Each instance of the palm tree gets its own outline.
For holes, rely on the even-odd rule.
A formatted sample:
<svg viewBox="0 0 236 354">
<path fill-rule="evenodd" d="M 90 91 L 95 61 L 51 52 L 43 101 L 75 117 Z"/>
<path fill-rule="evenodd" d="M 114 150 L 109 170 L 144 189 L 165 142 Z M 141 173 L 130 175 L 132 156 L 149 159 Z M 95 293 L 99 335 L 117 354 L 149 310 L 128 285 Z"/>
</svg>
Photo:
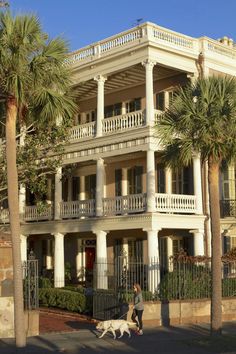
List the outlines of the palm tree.
<svg viewBox="0 0 236 354">
<path fill-rule="evenodd" d="M 75 105 L 71 94 L 68 89 L 71 84 L 71 74 L 68 68 L 63 64 L 68 52 L 67 42 L 60 38 L 49 40 L 46 34 L 42 32 L 38 18 L 32 15 L 12 16 L 10 12 L 0 13 L 0 103 L 4 105 L 6 116 L 6 149 L 7 171 L 8 199 L 10 218 L 10 226 L 13 249 L 14 313 L 15 317 L 15 338 L 17 347 L 25 347 L 26 339 L 24 324 L 23 291 L 20 246 L 20 227 L 18 193 L 18 175 L 16 161 L 16 132 L 26 120 L 36 121 L 48 125 L 48 129 L 53 129 L 56 118 L 70 119 L 75 111 Z"/>
<path fill-rule="evenodd" d="M 173 103 L 164 115 L 157 128 L 161 138 L 165 150 L 163 154 L 163 158 L 170 166 L 176 166 L 179 164 L 188 165 L 195 153 L 200 154 L 202 161 L 208 161 L 208 166 L 209 197 L 211 217 L 212 247 L 212 286 L 211 309 L 211 331 L 212 335 L 220 334 L 222 325 L 221 295 L 221 242 L 220 219 L 219 190 L 219 173 L 222 161 L 230 162 L 236 155 L 236 82 L 235 78 L 223 77 L 212 77 L 203 79 L 199 78 L 196 82 L 179 89 Z"/>
</svg>

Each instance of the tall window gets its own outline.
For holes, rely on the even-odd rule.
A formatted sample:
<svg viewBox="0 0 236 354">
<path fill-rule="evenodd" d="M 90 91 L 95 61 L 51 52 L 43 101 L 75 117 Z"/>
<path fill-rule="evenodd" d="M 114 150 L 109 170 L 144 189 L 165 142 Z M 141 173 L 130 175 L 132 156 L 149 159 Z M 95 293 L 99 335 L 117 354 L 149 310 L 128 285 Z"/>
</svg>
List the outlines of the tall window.
<svg viewBox="0 0 236 354">
<path fill-rule="evenodd" d="M 162 111 L 166 110 L 165 109 L 165 95 L 164 91 L 157 93 L 156 98 L 156 109 Z"/>
<path fill-rule="evenodd" d="M 128 102 L 126 102 L 126 113 L 128 113 L 136 111 L 141 110 L 141 98 L 135 98 L 135 99 Z"/>
<path fill-rule="evenodd" d="M 135 167 L 128 169 L 128 193 L 131 194 L 137 194 L 142 193 L 142 183 L 143 167 L 141 166 L 135 166 Z"/>
<path fill-rule="evenodd" d="M 115 172 L 115 196 L 121 196 L 122 194 L 121 183 L 122 185 L 122 170 L 120 169 L 116 169 Z"/>
<path fill-rule="evenodd" d="M 122 103 L 115 103 L 117 104 L 110 105 L 105 107 L 104 110 L 104 117 L 107 118 L 115 116 L 121 115 Z"/>
<path fill-rule="evenodd" d="M 129 259 L 131 262 L 134 261 L 142 261 L 143 259 L 143 241 L 141 240 L 128 240 L 128 253 Z"/>
<path fill-rule="evenodd" d="M 157 166 L 157 192 L 160 193 L 165 193 L 165 170 L 163 165 L 159 164 Z"/>
<path fill-rule="evenodd" d="M 85 199 L 95 199 L 96 193 L 96 175 L 95 174 L 91 175 L 85 176 Z"/>
<path fill-rule="evenodd" d="M 172 190 L 173 194 L 192 194 L 193 192 L 193 185 L 192 168 L 188 167 L 183 167 L 185 168 L 176 168 L 176 169 L 172 171 Z"/>
<path fill-rule="evenodd" d="M 235 200 L 236 196 L 236 166 L 233 164 L 229 166 L 226 166 L 223 170 L 221 174 L 222 186 L 222 199 L 226 200 L 233 199 Z"/>
<path fill-rule="evenodd" d="M 79 186 L 79 182 L 80 178 L 78 177 L 72 177 L 72 200 L 74 201 L 79 200 L 79 195 L 80 191 Z"/>
</svg>

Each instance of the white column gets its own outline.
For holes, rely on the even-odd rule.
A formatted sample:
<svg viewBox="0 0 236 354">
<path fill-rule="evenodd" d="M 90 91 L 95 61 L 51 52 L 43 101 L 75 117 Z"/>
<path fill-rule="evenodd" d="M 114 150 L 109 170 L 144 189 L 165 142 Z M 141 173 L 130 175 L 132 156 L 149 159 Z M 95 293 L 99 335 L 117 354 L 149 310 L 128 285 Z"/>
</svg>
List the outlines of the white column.
<svg viewBox="0 0 236 354">
<path fill-rule="evenodd" d="M 127 168 L 122 168 L 122 174 L 121 189 L 121 195 L 123 196 L 127 196 L 128 194 L 128 172 Z"/>
<path fill-rule="evenodd" d="M 201 256 L 205 255 L 204 248 L 204 230 L 198 229 L 194 230 L 190 230 L 190 234 L 191 232 L 193 234 L 194 256 Z"/>
<path fill-rule="evenodd" d="M 64 287 L 65 283 L 65 279 L 64 258 L 64 234 L 57 232 L 59 233 L 54 234 L 55 241 L 54 258 L 54 287 L 61 288 L 59 287 Z"/>
<path fill-rule="evenodd" d="M 168 167 L 166 168 L 165 169 L 165 193 L 168 194 L 172 194 L 172 172 L 170 168 Z"/>
<path fill-rule="evenodd" d="M 19 196 L 19 210 L 20 216 L 21 218 L 24 214 L 25 207 L 26 203 L 26 190 L 25 185 L 21 184 L 20 183 Z"/>
<path fill-rule="evenodd" d="M 107 242 L 106 237 L 107 233 L 104 231 L 100 230 L 94 232 L 96 235 L 96 256 L 97 276 L 97 288 L 100 289 L 106 289 L 108 288 L 107 269 Z"/>
<path fill-rule="evenodd" d="M 121 114 L 123 115 L 126 114 L 126 103 L 124 102 L 122 102 Z"/>
<path fill-rule="evenodd" d="M 20 241 L 21 255 L 21 262 L 27 261 L 27 236 L 22 234 L 20 235 L 20 239 L 21 243 Z"/>
<path fill-rule="evenodd" d="M 47 239 L 46 242 L 46 269 L 49 270 L 53 269 L 53 265 L 52 248 L 52 241 L 51 239 Z"/>
<path fill-rule="evenodd" d="M 84 278 L 85 273 L 84 275 L 83 258 L 82 241 L 82 239 L 77 239 L 77 246 L 76 263 L 76 269 L 77 279 L 78 281 L 82 281 L 86 280 Z"/>
<path fill-rule="evenodd" d="M 173 255 L 173 241 L 172 237 L 168 236 L 167 239 L 167 258 L 168 266 L 168 270 L 171 271 L 173 270 L 173 265 L 170 257 L 174 256 Z"/>
<path fill-rule="evenodd" d="M 100 158 L 97 160 L 96 179 L 96 216 L 102 216 L 103 214 L 103 206 L 104 188 L 104 160 Z"/>
<path fill-rule="evenodd" d="M 94 78 L 94 80 L 98 82 L 97 97 L 97 113 L 96 132 L 96 136 L 98 137 L 102 136 L 102 128 L 104 116 L 104 84 L 107 78 L 101 75 L 99 75 Z"/>
<path fill-rule="evenodd" d="M 148 261 L 149 265 L 148 278 L 149 278 L 148 283 L 149 291 L 153 292 L 154 293 L 158 288 L 158 286 L 160 282 L 160 274 L 159 255 L 159 251 L 158 232 L 159 230 L 143 230 L 147 232 L 148 255 Z"/>
<path fill-rule="evenodd" d="M 146 181 L 147 201 L 147 212 L 154 212 L 156 208 L 155 207 L 155 155 L 154 150 L 148 150 L 147 153 L 147 160 L 146 177 Z"/>
<path fill-rule="evenodd" d="M 60 204 L 62 200 L 62 169 L 63 168 L 59 167 L 55 175 L 55 188 L 54 211 L 54 216 L 55 220 L 59 220 L 60 218 Z"/>
<path fill-rule="evenodd" d="M 85 176 L 80 176 L 80 180 L 79 178 L 80 184 L 80 189 L 79 200 L 85 200 Z"/>
<path fill-rule="evenodd" d="M 169 93 L 170 92 L 166 91 L 164 93 L 164 105 L 165 109 L 168 109 L 169 107 Z"/>
<path fill-rule="evenodd" d="M 146 72 L 146 124 L 149 125 L 153 125 L 154 123 L 154 108 L 153 89 L 153 68 L 156 63 L 155 62 L 148 59 L 141 64 L 144 66 L 145 66 Z"/>
<path fill-rule="evenodd" d="M 200 156 L 199 154 L 195 154 L 193 157 L 193 170 L 194 188 L 194 194 L 196 197 L 196 214 L 202 214 L 203 212 L 202 194 L 202 190 L 201 171 L 201 165 Z"/>
</svg>

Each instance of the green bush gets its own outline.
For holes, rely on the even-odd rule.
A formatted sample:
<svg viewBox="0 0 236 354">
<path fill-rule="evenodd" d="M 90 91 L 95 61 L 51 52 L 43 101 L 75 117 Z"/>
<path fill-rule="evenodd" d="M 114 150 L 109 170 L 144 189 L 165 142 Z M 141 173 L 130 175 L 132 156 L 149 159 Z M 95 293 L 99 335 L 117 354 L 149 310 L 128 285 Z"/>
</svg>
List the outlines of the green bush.
<svg viewBox="0 0 236 354">
<path fill-rule="evenodd" d="M 189 270 L 187 269 L 181 269 L 175 270 L 166 274 L 163 278 L 160 283 L 159 290 L 159 296 L 160 300 L 166 300 L 189 299 L 210 298 L 211 283 L 211 279 L 210 274 L 207 269 L 201 266 L 195 266 Z"/>
<path fill-rule="evenodd" d="M 85 295 L 78 292 L 67 290 L 55 288 L 41 288 L 43 289 L 39 289 L 39 299 L 40 305 L 48 307 L 53 307 L 63 309 L 70 311 L 82 313 L 85 312 L 86 308 L 86 299 Z"/>
<path fill-rule="evenodd" d="M 223 279 L 222 284 L 222 296 L 225 297 L 236 296 L 236 278 L 225 278 L 227 279 Z"/>
<path fill-rule="evenodd" d="M 43 276 L 39 277 L 39 288 L 51 288 L 53 287 L 53 283 L 52 283 L 51 279 L 50 279 L 46 277 L 41 277 Z"/>
</svg>

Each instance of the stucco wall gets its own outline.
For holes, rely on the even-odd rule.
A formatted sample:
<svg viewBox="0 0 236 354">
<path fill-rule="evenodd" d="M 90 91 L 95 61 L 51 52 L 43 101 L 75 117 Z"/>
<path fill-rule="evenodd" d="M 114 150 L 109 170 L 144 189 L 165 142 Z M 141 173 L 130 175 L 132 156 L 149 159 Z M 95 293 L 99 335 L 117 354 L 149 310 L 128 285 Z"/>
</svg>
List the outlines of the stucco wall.
<svg viewBox="0 0 236 354">
<path fill-rule="evenodd" d="M 210 300 L 193 300 L 191 301 L 172 301 L 168 303 L 153 302 L 145 303 L 145 307 L 144 311 L 143 316 L 144 323 L 148 324 L 158 325 L 156 326 L 165 325 L 185 324 L 205 322 L 210 323 Z M 222 300 L 222 315 L 223 321 L 227 321 L 236 320 L 236 298 L 228 298 Z M 128 319 L 132 318 L 131 317 L 132 311 L 130 308 L 128 315 Z"/>
</svg>

